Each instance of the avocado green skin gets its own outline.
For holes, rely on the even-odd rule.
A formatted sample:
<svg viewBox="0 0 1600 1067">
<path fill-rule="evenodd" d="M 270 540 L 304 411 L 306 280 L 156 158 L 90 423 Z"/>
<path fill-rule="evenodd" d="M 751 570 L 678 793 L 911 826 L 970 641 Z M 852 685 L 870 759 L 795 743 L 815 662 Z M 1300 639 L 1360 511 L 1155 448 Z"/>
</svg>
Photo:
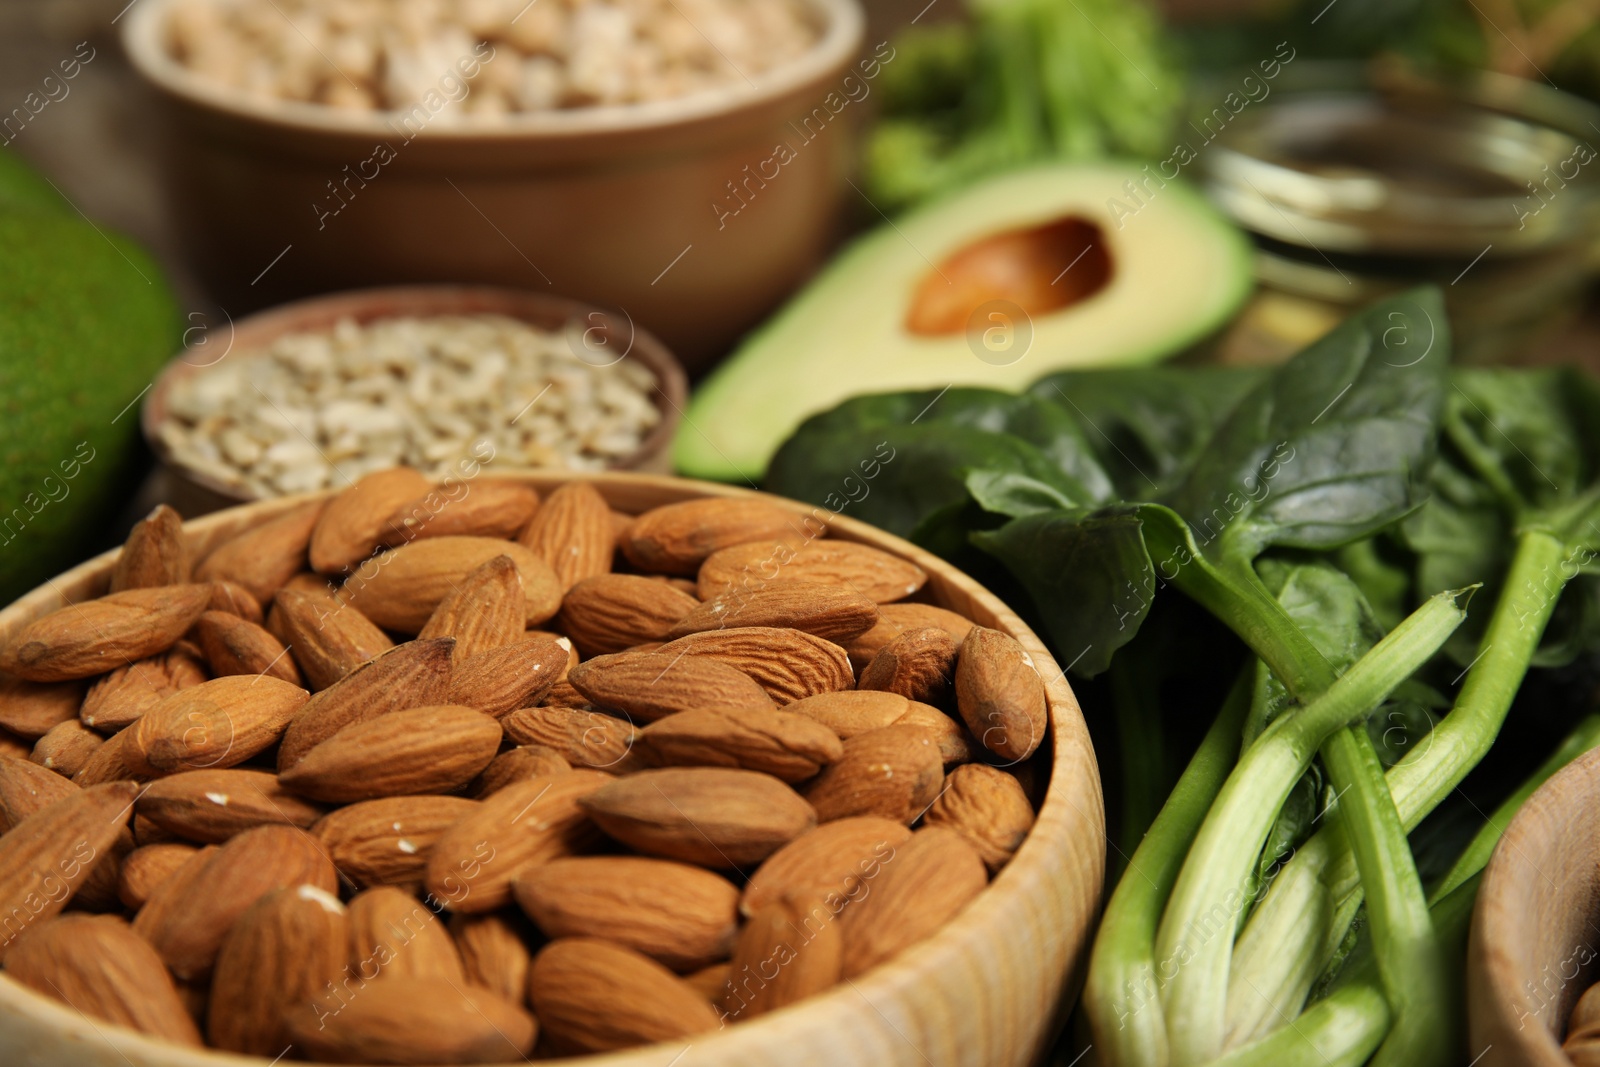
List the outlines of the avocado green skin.
<svg viewBox="0 0 1600 1067">
<path fill-rule="evenodd" d="M 137 398 L 181 344 L 181 319 L 170 289 L 153 259 L 130 240 L 97 230 L 75 214 L 51 210 L 36 201 L 28 208 L 0 208 L 0 604 L 4 604 L 76 563 L 117 536 L 108 525 L 134 491 L 142 455 Z M 0 177 L 0 204 L 6 203 L 10 187 Z"/>
</svg>

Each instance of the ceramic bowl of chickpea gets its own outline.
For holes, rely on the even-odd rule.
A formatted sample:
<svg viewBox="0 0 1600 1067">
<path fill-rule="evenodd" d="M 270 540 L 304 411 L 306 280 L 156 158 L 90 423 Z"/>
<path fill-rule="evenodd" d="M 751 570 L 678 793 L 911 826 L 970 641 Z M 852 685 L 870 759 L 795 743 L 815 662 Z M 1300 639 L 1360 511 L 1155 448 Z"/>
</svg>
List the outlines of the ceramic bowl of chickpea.
<svg viewBox="0 0 1600 1067">
<path fill-rule="evenodd" d="M 893 49 L 862 47 L 864 20 L 857 0 L 142 0 L 122 21 L 126 52 L 167 112 L 166 187 L 190 257 L 219 299 L 234 312 L 296 295 L 356 285 L 430 281 L 483 282 L 563 292 L 625 313 L 683 355 L 691 370 L 716 356 L 786 295 L 824 255 L 835 234 L 851 131 Z"/>
</svg>

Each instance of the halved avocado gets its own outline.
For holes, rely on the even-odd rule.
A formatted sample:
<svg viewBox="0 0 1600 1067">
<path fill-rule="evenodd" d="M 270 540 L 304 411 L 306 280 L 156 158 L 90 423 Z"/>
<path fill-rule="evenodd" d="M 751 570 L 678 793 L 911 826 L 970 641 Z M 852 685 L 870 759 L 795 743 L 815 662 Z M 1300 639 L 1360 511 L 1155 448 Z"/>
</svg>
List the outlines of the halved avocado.
<svg viewBox="0 0 1600 1067">
<path fill-rule="evenodd" d="M 732 355 L 696 392 L 675 444 L 674 461 L 686 475 L 727 480 L 760 478 L 773 452 L 804 418 L 859 393 L 974 384 L 1016 391 L 1046 373 L 1072 367 L 1157 361 L 1180 350 L 1221 326 L 1245 299 L 1253 285 L 1249 241 L 1188 186 L 1124 164 L 1056 164 L 1017 171 L 981 182 L 859 238 Z"/>
</svg>

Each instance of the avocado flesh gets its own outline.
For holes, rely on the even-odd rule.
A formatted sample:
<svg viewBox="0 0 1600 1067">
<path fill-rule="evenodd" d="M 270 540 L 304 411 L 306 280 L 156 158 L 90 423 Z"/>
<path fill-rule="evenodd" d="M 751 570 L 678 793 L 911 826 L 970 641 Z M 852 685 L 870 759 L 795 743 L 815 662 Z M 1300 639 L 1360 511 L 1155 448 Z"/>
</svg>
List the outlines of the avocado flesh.
<svg viewBox="0 0 1600 1067">
<path fill-rule="evenodd" d="M 157 264 L 131 241 L 94 228 L 70 209 L 54 211 L 43 196 L 30 196 L 26 177 L 14 187 L 0 180 L 0 348 L 0 606 L 78 562 L 107 541 L 108 524 L 135 489 L 140 457 L 138 397 L 180 345 L 180 321 L 174 300 Z M 15 187 L 23 191 L 16 200 L 6 198 Z"/>
<path fill-rule="evenodd" d="M 991 178 L 877 229 L 854 242 L 784 308 L 750 337 L 696 392 L 674 446 L 675 465 L 686 475 L 721 480 L 759 480 L 773 452 L 804 418 L 857 394 L 965 384 L 1017 391 L 1046 373 L 1074 367 L 1152 362 L 1176 353 L 1220 327 L 1242 303 L 1253 285 L 1249 241 L 1188 186 L 1151 177 L 1130 165 L 1053 164 Z M 1025 355 L 1011 363 L 977 357 L 967 331 L 931 335 L 908 330 L 919 288 L 962 251 L 999 233 L 1043 228 L 1069 216 L 1096 225 L 1111 265 L 1109 277 L 1101 287 L 1067 306 L 1030 315 L 1033 337 Z M 1141 195 L 1136 201 L 1124 186 L 1132 180 Z"/>
</svg>

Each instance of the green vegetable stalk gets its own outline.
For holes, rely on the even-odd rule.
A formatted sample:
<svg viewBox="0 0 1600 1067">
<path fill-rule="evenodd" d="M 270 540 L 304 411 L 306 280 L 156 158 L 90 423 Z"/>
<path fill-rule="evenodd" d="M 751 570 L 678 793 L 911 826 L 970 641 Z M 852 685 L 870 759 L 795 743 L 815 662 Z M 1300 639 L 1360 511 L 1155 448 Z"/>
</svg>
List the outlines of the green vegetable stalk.
<svg viewBox="0 0 1600 1067">
<path fill-rule="evenodd" d="M 1437 652 L 1464 617 L 1454 594 L 1442 594 L 1430 600 L 1331 685 L 1320 698 L 1275 720 L 1241 757 L 1206 817 L 1167 903 L 1156 941 L 1156 958 L 1176 961 L 1176 971 L 1162 990 L 1173 1065 L 1204 1063 L 1220 1052 L 1232 941 L 1254 864 L 1282 804 L 1325 740 L 1336 731 L 1363 720 L 1390 692 Z"/>
<path fill-rule="evenodd" d="M 1106 1062 L 1120 1064 L 1160 1064 L 1168 1062 L 1165 1017 L 1160 1003 L 1154 944 L 1162 913 L 1196 833 L 1237 759 L 1243 722 L 1249 709 L 1252 669 L 1242 673 L 1191 761 L 1132 856 L 1107 905 L 1101 923 L 1103 934 L 1096 939 L 1083 995 L 1097 1047 L 1103 1049 Z"/>
</svg>

